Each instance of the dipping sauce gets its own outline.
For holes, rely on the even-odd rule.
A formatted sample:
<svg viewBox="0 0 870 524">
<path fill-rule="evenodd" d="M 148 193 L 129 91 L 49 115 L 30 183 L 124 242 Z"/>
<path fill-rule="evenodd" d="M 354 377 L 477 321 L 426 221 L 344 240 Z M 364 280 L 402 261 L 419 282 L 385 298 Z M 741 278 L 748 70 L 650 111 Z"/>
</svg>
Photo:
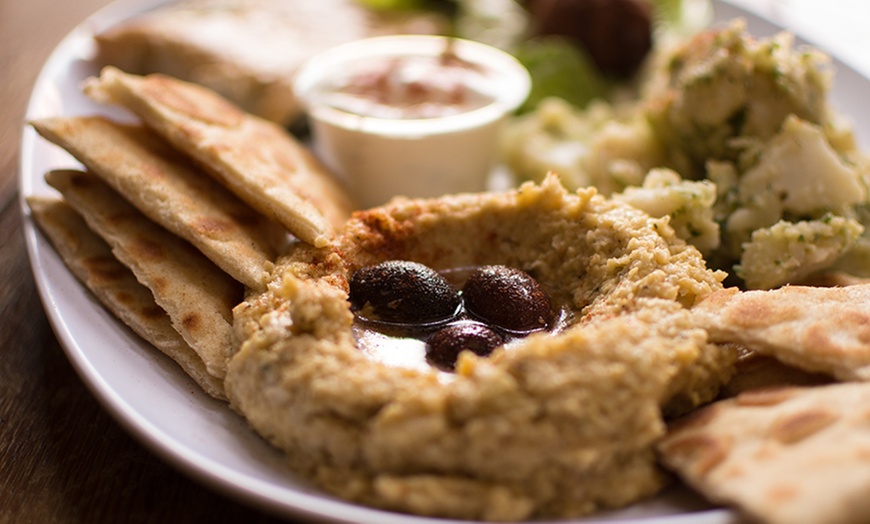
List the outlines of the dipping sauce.
<svg viewBox="0 0 870 524">
<path fill-rule="evenodd" d="M 294 92 L 306 111 L 311 125 L 314 151 L 329 168 L 347 183 L 362 208 L 375 207 L 398 195 L 410 197 L 435 197 L 451 193 L 477 192 L 489 189 L 490 175 L 497 157 L 500 127 L 509 114 L 522 104 L 531 86 L 528 72 L 514 57 L 498 49 L 475 42 L 443 36 L 400 35 L 366 39 L 333 48 L 309 60 L 298 72 L 294 81 Z"/>
<path fill-rule="evenodd" d="M 336 79 L 336 84 L 323 92 L 319 101 L 337 109 L 364 116 L 391 119 L 419 119 L 444 117 L 479 109 L 493 102 L 494 97 L 486 91 L 489 80 L 485 69 L 460 58 L 449 47 L 439 56 L 394 57 L 367 62 L 345 77 Z"/>
</svg>

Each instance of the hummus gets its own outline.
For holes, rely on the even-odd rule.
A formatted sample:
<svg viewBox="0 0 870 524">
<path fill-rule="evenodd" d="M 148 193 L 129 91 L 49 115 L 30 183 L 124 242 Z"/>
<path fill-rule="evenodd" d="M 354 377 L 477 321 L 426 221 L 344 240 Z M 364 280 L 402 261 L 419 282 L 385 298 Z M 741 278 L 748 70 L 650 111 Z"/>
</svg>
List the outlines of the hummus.
<svg viewBox="0 0 870 524">
<path fill-rule="evenodd" d="M 240 346 L 230 361 L 225 387 L 232 403 L 264 437 L 286 452 L 292 465 L 326 489 L 348 499 L 386 509 L 453 518 L 512 520 L 544 516 L 578 516 L 604 508 L 623 506 L 655 493 L 665 484 L 651 447 L 664 433 L 663 410 L 680 412 L 711 399 L 730 374 L 735 354 L 708 342 L 705 331 L 694 327 L 689 308 L 721 286 L 722 274 L 707 269 L 699 252 L 676 237 L 668 222 L 598 195 L 593 188 L 569 194 L 553 175 L 538 185 L 528 183 L 511 192 L 456 195 L 426 200 L 395 199 L 385 206 L 355 214 L 342 235 L 324 249 L 299 244 L 281 263 L 278 276 L 266 292 L 249 298 L 234 310 Z M 576 321 L 559 334 L 537 333 L 485 357 L 462 352 L 453 374 L 374 361 L 358 349 L 353 333 L 354 317 L 347 300 L 348 280 L 357 269 L 392 259 L 416 260 L 437 270 L 491 264 L 514 266 L 534 276 L 557 305 L 574 310 Z"/>
</svg>

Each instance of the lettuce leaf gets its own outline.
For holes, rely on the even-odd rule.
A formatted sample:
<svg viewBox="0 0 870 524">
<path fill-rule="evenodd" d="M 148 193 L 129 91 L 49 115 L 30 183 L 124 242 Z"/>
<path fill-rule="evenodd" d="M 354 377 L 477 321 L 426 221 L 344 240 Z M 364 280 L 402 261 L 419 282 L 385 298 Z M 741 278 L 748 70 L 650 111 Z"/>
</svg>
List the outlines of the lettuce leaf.
<svg viewBox="0 0 870 524">
<path fill-rule="evenodd" d="M 532 80 L 532 88 L 531 93 L 519 112 L 524 112 L 534 109 L 542 99 L 552 97 L 557 97 L 565 100 L 576 107 L 583 108 L 594 99 L 606 97 L 611 87 L 610 83 L 598 70 L 585 51 L 565 38 L 554 36 L 546 36 L 528 40 L 518 45 L 514 52 L 517 59 L 529 70 Z"/>
</svg>

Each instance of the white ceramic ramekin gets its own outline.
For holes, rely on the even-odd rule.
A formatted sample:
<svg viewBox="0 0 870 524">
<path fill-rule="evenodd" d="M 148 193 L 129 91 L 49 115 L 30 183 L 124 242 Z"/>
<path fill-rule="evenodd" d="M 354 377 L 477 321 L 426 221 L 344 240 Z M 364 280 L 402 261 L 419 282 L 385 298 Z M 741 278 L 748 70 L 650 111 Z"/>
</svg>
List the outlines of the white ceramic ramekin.
<svg viewBox="0 0 870 524">
<path fill-rule="evenodd" d="M 527 71 L 516 59 L 501 50 L 475 42 L 447 37 L 422 35 L 398 35 L 360 40 L 333 48 L 310 59 L 296 74 L 294 92 L 308 113 L 316 152 L 328 166 L 348 182 L 361 205 L 367 207 L 383 204 L 394 196 L 429 197 L 452 193 L 484 190 L 496 155 L 499 126 L 527 97 L 531 82 Z M 482 73 L 485 81 L 476 88 L 491 97 L 491 102 L 481 107 L 452 115 L 428 118 L 380 118 L 344 111 L 329 104 L 323 94 L 333 88 L 338 78 L 346 77 L 350 70 L 377 60 L 440 56 L 447 50 Z"/>
</svg>

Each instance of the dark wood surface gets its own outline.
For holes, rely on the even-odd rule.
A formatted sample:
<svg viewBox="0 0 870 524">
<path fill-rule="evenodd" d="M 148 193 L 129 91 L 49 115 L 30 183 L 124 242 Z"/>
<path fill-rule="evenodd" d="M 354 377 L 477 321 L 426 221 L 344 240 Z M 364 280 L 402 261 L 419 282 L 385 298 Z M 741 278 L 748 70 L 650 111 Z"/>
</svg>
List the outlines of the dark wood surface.
<svg viewBox="0 0 870 524">
<path fill-rule="evenodd" d="M 44 314 L 30 270 L 21 229 L 21 216 L 16 202 L 5 208 L 0 216 L 0 356 L 0 523 L 54 523 L 279 522 L 269 516 L 231 500 L 196 483 L 170 467 L 127 434 L 101 407 L 68 362 Z"/>
<path fill-rule="evenodd" d="M 47 321 L 32 278 L 21 228 L 21 217 L 16 195 L 16 165 L 22 119 L 33 82 L 50 51 L 70 29 L 109 0 L 0 0 L 0 401 L 0 523 L 52 523 L 279 522 L 274 518 L 200 485 L 169 466 L 126 433 L 101 407 L 67 360 Z"/>
</svg>

